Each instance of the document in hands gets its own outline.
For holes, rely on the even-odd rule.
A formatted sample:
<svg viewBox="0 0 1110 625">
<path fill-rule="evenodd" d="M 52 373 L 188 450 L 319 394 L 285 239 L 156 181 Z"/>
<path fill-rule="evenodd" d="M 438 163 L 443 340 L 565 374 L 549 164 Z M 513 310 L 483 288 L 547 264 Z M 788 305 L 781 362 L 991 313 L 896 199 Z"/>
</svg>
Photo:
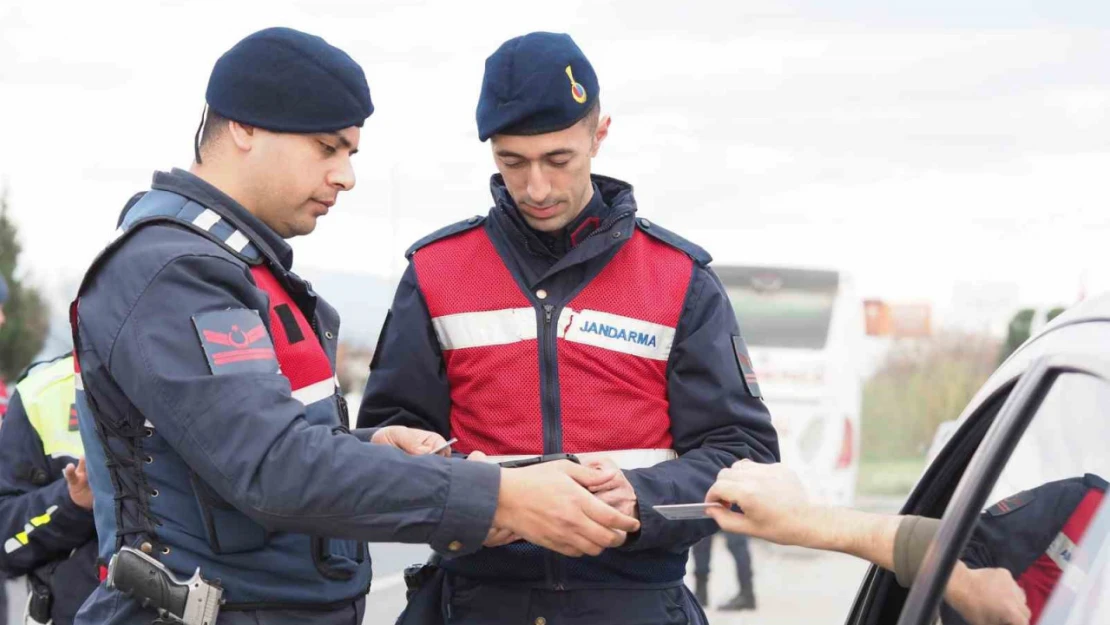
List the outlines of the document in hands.
<svg viewBox="0 0 1110 625">
<path fill-rule="evenodd" d="M 427 453 L 430 455 L 439 453 L 450 447 L 454 443 L 458 442 L 458 438 L 452 438 L 439 446 Z"/>
<path fill-rule="evenodd" d="M 722 507 L 720 503 L 692 503 L 690 504 L 656 505 L 652 507 L 666 519 L 671 520 L 697 520 L 710 518 L 706 513 L 707 508 Z"/>
</svg>

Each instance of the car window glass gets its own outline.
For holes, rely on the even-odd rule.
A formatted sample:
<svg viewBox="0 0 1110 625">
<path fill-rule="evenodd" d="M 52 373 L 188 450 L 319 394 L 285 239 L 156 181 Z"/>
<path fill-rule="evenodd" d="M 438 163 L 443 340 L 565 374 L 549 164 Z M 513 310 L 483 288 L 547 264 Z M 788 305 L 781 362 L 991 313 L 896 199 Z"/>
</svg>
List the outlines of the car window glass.
<svg viewBox="0 0 1110 625">
<path fill-rule="evenodd" d="M 1085 625 L 1110 623 L 1110 500 L 1105 499 L 1098 512 L 1083 536 L 1078 549 L 1072 560 L 1073 564 L 1059 582 L 1059 590 L 1053 594 L 1042 615 L 1040 625 Z"/>
<path fill-rule="evenodd" d="M 1062 576 L 1075 567 L 1078 547 L 1100 508 L 1106 486 L 1105 478 L 1110 475 L 1110 455 L 1106 451 L 1110 433 L 1110 384 L 1089 375 L 1068 372 L 1057 378 L 1038 407 L 1033 418 L 1003 470 L 960 558 L 971 569 L 1002 569 L 1009 573 L 1023 592 L 1034 623 L 1038 621 L 1052 595 L 1060 590 Z M 946 605 L 941 611 L 942 622 L 948 625 L 966 622 L 953 610 Z M 983 593 L 982 602 L 1001 601 L 999 593 Z"/>
</svg>

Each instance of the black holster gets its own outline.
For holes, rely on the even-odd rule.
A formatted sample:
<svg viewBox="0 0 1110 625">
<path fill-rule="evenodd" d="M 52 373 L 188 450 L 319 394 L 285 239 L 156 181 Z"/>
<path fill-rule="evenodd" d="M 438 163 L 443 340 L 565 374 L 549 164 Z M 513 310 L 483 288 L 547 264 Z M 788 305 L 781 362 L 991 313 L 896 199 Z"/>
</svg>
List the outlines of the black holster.
<svg viewBox="0 0 1110 625">
<path fill-rule="evenodd" d="M 398 618 L 396 625 L 443 625 L 443 597 L 446 572 L 438 565 L 439 557 L 434 555 L 428 563 L 409 566 L 404 570 L 404 579 L 407 587 L 406 596 L 408 603 L 405 609 Z"/>
<path fill-rule="evenodd" d="M 42 581 L 34 574 L 28 575 L 29 587 L 29 591 L 28 616 L 36 622 L 44 624 L 50 623 L 54 597 L 52 590 L 49 585 Z"/>
</svg>

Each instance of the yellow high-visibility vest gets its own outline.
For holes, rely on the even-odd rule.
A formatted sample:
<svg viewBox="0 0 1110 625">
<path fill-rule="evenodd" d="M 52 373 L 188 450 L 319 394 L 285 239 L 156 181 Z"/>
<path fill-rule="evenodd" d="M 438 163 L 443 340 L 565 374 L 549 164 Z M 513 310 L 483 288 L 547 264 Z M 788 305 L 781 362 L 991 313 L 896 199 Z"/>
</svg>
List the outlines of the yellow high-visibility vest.
<svg viewBox="0 0 1110 625">
<path fill-rule="evenodd" d="M 55 458 L 66 456 L 77 458 L 84 455 L 82 440 L 78 430 L 75 403 L 75 375 L 72 355 L 38 368 L 17 384 L 16 388 L 28 419 L 41 439 L 46 456 Z"/>
</svg>

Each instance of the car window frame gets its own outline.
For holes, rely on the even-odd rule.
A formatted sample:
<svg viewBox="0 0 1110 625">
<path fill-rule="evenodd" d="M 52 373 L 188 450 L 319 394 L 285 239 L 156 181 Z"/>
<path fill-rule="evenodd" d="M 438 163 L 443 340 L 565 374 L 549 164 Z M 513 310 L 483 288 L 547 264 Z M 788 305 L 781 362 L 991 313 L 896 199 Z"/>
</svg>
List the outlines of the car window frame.
<svg viewBox="0 0 1110 625">
<path fill-rule="evenodd" d="M 950 503 L 956 484 L 966 471 L 972 459 L 976 454 L 1018 379 L 1025 370 L 1018 370 L 1012 376 L 994 387 L 988 395 L 968 407 L 956 431 L 927 468 L 898 514 L 923 516 L 934 518 L 941 517 Z M 908 589 L 899 586 L 893 573 L 873 564 L 863 579 L 845 623 L 849 625 L 873 625 L 890 622 L 889 616 L 897 617 L 902 613 Z"/>
<path fill-rule="evenodd" d="M 983 439 L 960 480 L 945 511 L 936 537 L 903 604 L 897 625 L 931 625 L 935 618 L 947 581 L 958 558 L 966 545 L 991 492 L 1015 449 L 1048 393 L 1062 374 L 1085 374 L 1110 384 L 1110 362 L 1091 355 L 1064 353 L 1037 357 L 1020 376 Z"/>
</svg>

